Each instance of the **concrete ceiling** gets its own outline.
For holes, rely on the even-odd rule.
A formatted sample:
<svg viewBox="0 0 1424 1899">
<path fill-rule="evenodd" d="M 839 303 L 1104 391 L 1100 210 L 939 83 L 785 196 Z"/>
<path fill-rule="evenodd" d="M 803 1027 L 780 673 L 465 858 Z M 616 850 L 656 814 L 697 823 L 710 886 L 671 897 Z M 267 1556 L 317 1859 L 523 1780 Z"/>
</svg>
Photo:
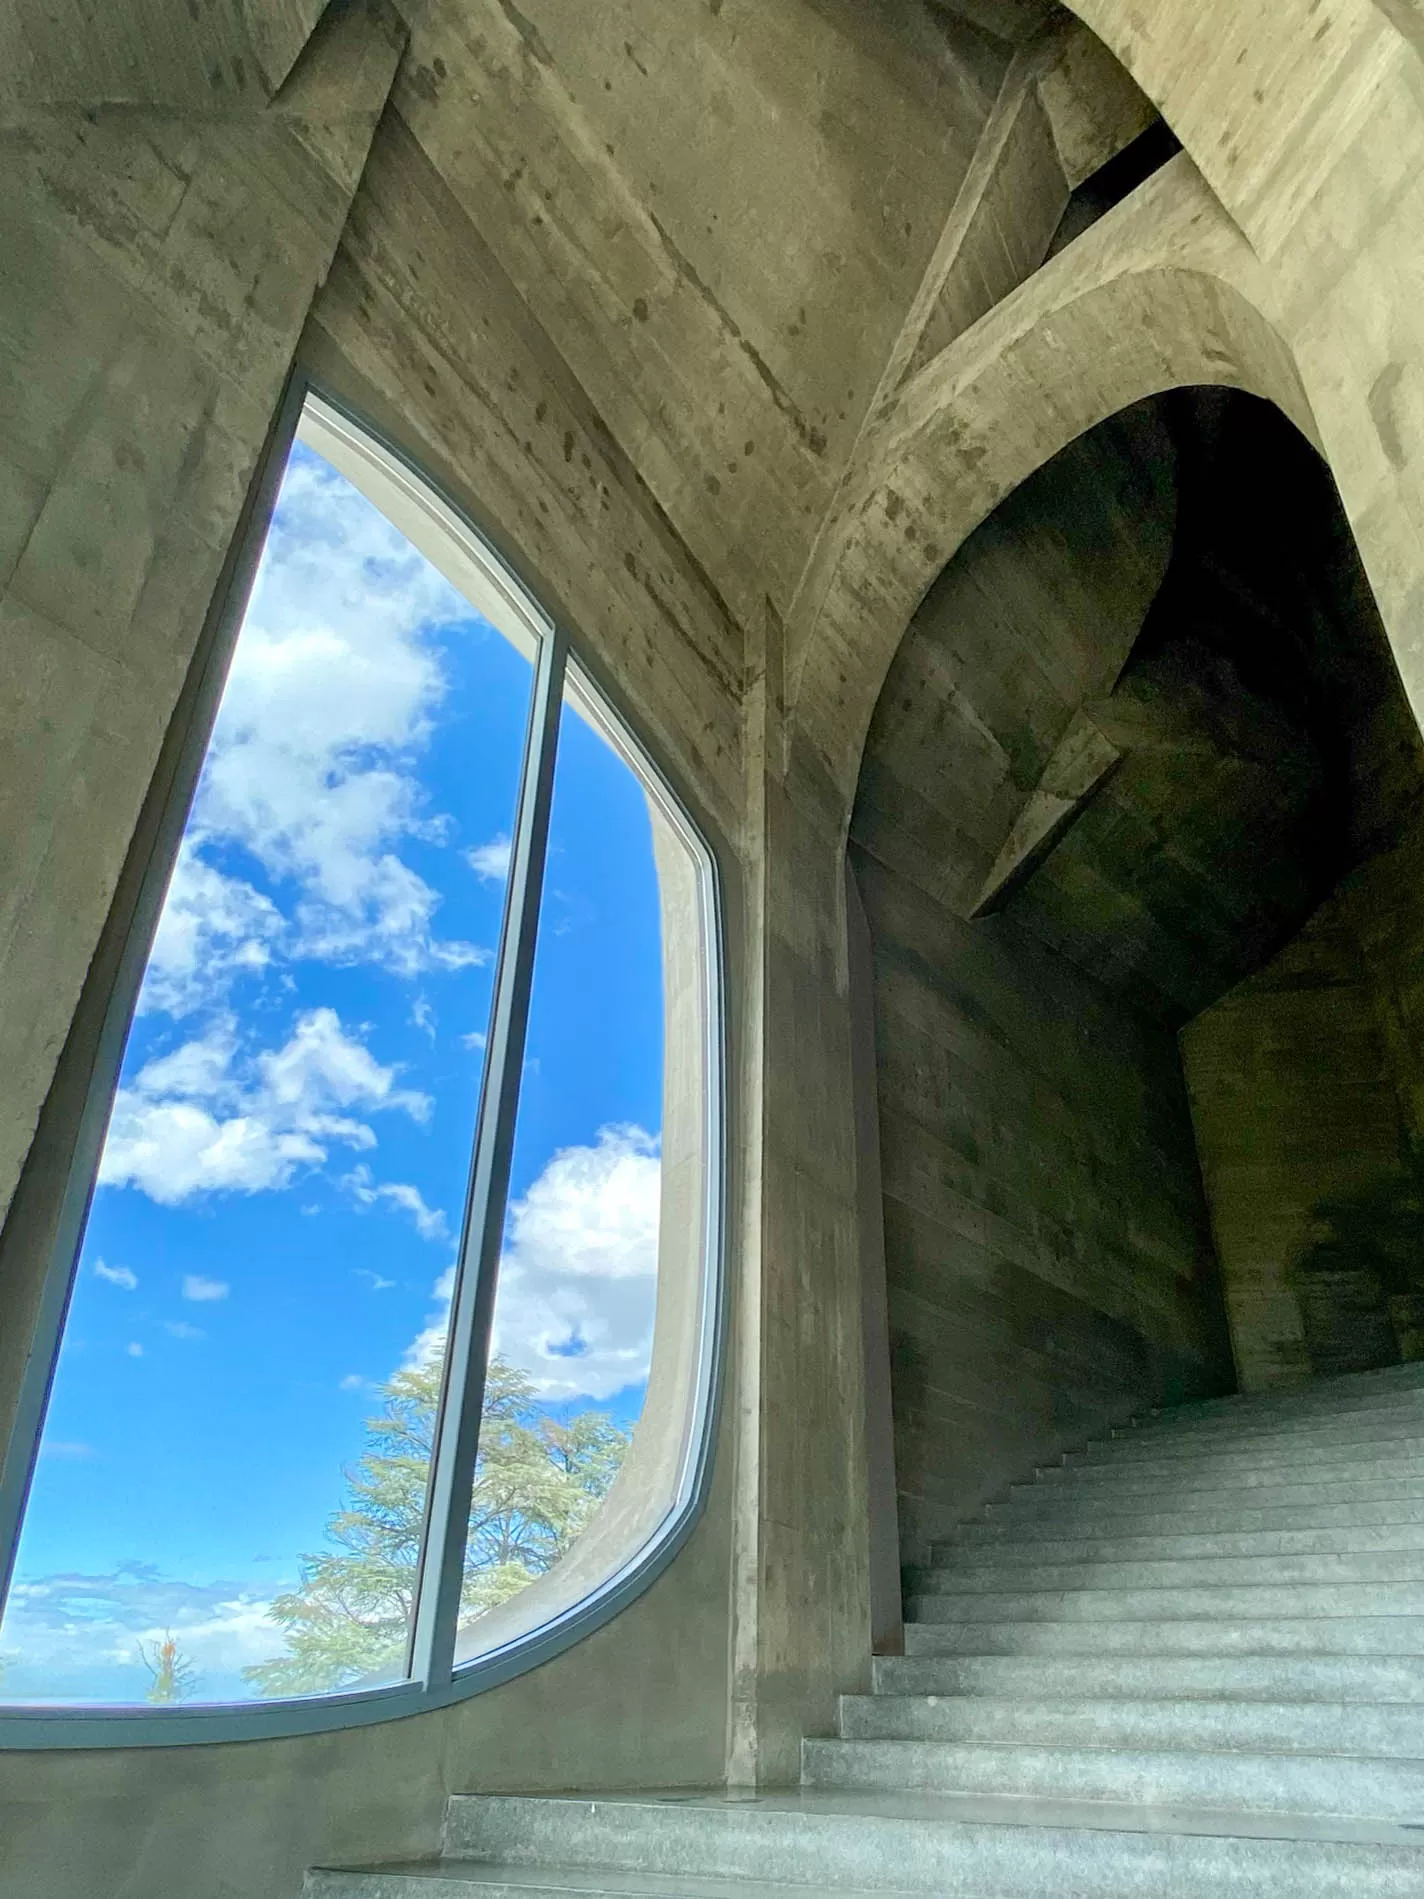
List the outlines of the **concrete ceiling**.
<svg viewBox="0 0 1424 1899">
<path fill-rule="evenodd" d="M 590 399 L 603 424 L 733 615 L 753 635 L 786 616 L 910 318 L 917 328 L 902 356 L 942 347 L 1041 260 L 1069 189 L 1134 133 L 1151 109 L 1094 37 L 1045 0 L 665 0 L 249 0 L 22 0 L 0 11 L 0 96 L 24 108 L 137 106 L 202 118 L 265 112 L 301 81 L 304 51 L 320 25 L 354 6 L 396 19 L 408 40 L 377 142 L 410 138 Z M 1002 151 L 1014 61 L 1030 41 L 1038 49 L 1019 89 L 1033 104 L 1034 159 L 1024 166 L 1022 125 Z"/>
</svg>

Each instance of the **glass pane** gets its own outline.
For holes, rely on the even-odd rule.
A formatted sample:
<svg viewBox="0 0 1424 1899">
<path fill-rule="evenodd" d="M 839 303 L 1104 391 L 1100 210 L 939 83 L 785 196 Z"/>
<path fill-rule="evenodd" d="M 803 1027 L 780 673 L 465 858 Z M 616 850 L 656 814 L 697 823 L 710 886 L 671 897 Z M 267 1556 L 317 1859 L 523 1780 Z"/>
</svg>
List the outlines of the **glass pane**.
<svg viewBox="0 0 1424 1899">
<path fill-rule="evenodd" d="M 635 1432 L 645 1409 L 659 1308 L 665 1077 L 664 863 L 671 832 L 615 738 L 573 681 L 562 711 L 540 924 L 482 1430 L 469 1525 L 457 1661 L 469 1661 L 581 1600 L 646 1540 L 657 1524 L 625 1511 L 610 1536 L 584 1535 L 621 1468 L 631 1473 Z M 649 1467 L 634 1482 L 640 1498 L 665 1512 L 668 1488 Z M 697 1288 L 702 1280 L 701 1230 L 693 1210 L 690 1261 Z M 698 1197 L 701 1187 L 700 1119 L 693 1170 Z M 681 843 L 684 884 L 697 876 Z M 692 999 L 700 1025 L 701 991 Z"/>
<path fill-rule="evenodd" d="M 169 1703 L 316 1692 L 403 1675 L 448 1277 L 465 1189 L 531 680 L 532 639 L 501 636 L 345 476 L 302 442 L 294 448 L 142 989 L 101 1164 L 0 1643 L 7 1699 Z"/>
</svg>

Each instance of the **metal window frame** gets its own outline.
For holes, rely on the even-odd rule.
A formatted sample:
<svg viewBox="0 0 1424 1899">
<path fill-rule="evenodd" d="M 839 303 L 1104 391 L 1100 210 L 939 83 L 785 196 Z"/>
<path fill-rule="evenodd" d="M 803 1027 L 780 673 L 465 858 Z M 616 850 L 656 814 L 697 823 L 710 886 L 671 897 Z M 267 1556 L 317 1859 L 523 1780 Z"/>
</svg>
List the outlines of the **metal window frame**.
<svg viewBox="0 0 1424 1899">
<path fill-rule="evenodd" d="M 45 1749 L 212 1744 L 325 1732 L 408 1716 L 463 1700 L 550 1660 L 620 1613 L 666 1569 L 687 1540 L 707 1500 L 725 1345 L 725 970 L 717 858 L 675 791 L 603 691 L 572 654 L 569 640 L 480 531 L 396 446 L 307 377 L 294 377 L 283 399 L 222 584 L 181 761 L 148 863 L 106 1014 L 61 1210 L 15 1437 L 0 1484 L 0 1607 L 10 1579 L 108 1122 L 143 976 L 292 444 L 308 413 L 376 464 L 452 536 L 535 639 L 535 674 L 521 768 L 509 877 L 454 1288 L 405 1681 L 384 1686 L 266 1702 L 188 1704 L 161 1710 L 143 1706 L 0 1706 L 0 1749 Z M 705 973 L 703 1040 L 705 1157 L 702 1296 L 695 1382 L 683 1421 L 685 1449 L 674 1492 L 660 1525 L 599 1587 L 549 1621 L 468 1664 L 454 1663 L 466 1539 L 527 1026 L 560 723 L 568 685 L 587 702 L 697 864 L 702 962 Z"/>
</svg>

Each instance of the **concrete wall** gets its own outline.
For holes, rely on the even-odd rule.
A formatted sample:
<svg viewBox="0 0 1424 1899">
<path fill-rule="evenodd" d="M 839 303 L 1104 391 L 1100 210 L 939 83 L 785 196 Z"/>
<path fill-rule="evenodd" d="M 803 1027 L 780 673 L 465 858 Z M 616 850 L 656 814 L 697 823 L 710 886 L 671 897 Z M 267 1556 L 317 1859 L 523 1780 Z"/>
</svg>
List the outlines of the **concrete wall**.
<svg viewBox="0 0 1424 1899">
<path fill-rule="evenodd" d="M 1219 601 L 1214 620 L 1250 656 L 1251 676 L 1271 682 L 1315 727 L 1324 779 L 1310 856 L 1330 885 L 1333 866 L 1348 873 L 1289 943 L 1183 1029 L 1182 1047 L 1241 1384 L 1247 1389 L 1388 1363 L 1412 1346 L 1416 1237 L 1420 1211 L 1416 971 L 1423 942 L 1418 900 L 1424 754 L 1335 490 L 1319 461 L 1278 421 L 1248 417 L 1244 432 L 1220 406 L 1209 427 L 1220 432 L 1221 472 L 1193 526 L 1215 550 L 1200 571 Z M 1233 601 L 1265 606 L 1276 629 L 1248 637 Z"/>
<path fill-rule="evenodd" d="M 1424 1354 L 1418 1233 L 1424 1214 L 1424 1071 L 1421 970 L 1424 953 L 1424 829 L 1416 819 L 1403 836 L 1349 876 L 1275 961 L 1192 1022 L 1181 1040 L 1241 1386 L 1248 1390 L 1381 1365 Z"/>
<path fill-rule="evenodd" d="M 900 1521 L 906 1561 L 923 1561 L 925 1544 L 1011 1482 L 1140 1408 L 1228 1387 L 1229 1363 L 1214 1304 L 1214 1264 L 1175 1039 L 1166 1028 L 1125 1011 L 1118 1000 L 1019 928 L 1009 915 L 966 924 L 904 879 L 864 861 L 858 867 L 875 938 L 881 1124 Z"/>
</svg>

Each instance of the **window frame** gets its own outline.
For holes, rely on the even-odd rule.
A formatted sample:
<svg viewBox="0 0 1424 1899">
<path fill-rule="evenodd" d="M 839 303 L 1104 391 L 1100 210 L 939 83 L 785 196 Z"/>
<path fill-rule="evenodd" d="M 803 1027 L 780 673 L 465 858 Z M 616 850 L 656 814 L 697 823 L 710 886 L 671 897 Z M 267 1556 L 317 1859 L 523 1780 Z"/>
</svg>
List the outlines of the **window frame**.
<svg viewBox="0 0 1424 1899">
<path fill-rule="evenodd" d="M 409 456 L 309 375 L 297 374 L 283 395 L 195 663 L 197 688 L 108 993 L 87 1088 L 70 1136 L 71 1157 L 59 1198 L 39 1312 L 0 1484 L 0 1606 L 10 1582 L 101 1155 L 140 988 L 290 452 L 309 414 L 315 429 L 366 460 L 444 535 L 533 640 L 533 685 L 521 763 L 507 894 L 492 984 L 491 1011 L 427 1496 L 406 1680 L 392 1685 L 269 1701 L 196 1703 L 160 1709 L 129 1705 L 28 1706 L 0 1701 L 0 1749 L 166 1746 L 295 1736 L 390 1720 L 450 1705 L 541 1665 L 609 1622 L 655 1581 L 684 1546 L 707 1501 L 726 1341 L 725 1207 L 726 1137 L 725 972 L 721 881 L 716 854 L 657 763 L 578 655 L 567 629 L 548 614 L 489 540 Z M 704 990 L 701 1038 L 705 1173 L 701 1209 L 701 1291 L 694 1387 L 679 1418 L 685 1446 L 668 1508 L 652 1533 L 599 1586 L 543 1624 L 468 1663 L 454 1663 L 469 1499 L 475 1466 L 527 1026 L 560 723 L 567 681 L 591 707 L 696 866 Z"/>
</svg>

